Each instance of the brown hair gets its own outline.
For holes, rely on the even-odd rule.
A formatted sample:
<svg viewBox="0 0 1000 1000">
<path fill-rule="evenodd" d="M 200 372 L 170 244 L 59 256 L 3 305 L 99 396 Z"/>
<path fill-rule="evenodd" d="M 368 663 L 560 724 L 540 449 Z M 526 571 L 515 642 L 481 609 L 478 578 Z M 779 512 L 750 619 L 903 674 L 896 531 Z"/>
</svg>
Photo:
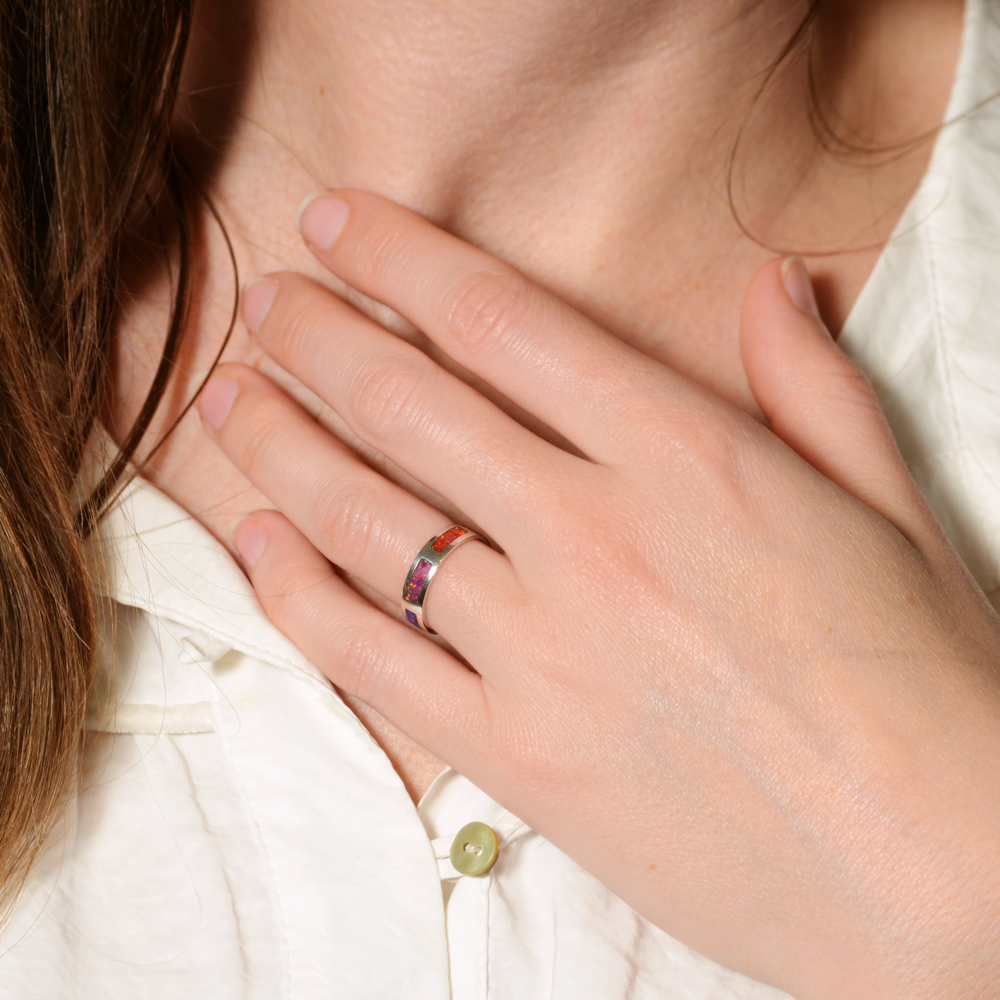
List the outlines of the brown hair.
<svg viewBox="0 0 1000 1000">
<path fill-rule="evenodd" d="M 180 206 L 178 168 L 168 134 L 191 18 L 191 0 L 0 0 L 0 619 L 0 917 L 9 910 L 31 864 L 74 786 L 95 653 L 95 602 L 84 554 L 84 538 L 146 428 L 139 425 L 91 503 L 78 513 L 69 500 L 104 396 L 122 237 L 161 183 Z M 141 422 L 148 424 L 164 387 L 174 346 L 169 343 Z"/>
</svg>

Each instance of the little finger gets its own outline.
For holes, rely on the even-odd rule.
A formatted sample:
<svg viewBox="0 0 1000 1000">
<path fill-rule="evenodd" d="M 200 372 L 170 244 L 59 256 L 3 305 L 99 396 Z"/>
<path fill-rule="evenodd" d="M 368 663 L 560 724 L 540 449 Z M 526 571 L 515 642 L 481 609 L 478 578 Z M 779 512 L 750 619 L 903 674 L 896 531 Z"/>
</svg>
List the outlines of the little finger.
<svg viewBox="0 0 1000 1000">
<path fill-rule="evenodd" d="M 258 511 L 237 525 L 233 538 L 261 604 L 271 619 L 334 684 L 364 701 L 404 732 L 444 760 L 455 761 L 473 733 L 483 731 L 485 708 L 481 679 L 444 650 L 376 609 L 337 577 L 329 563 L 287 519 L 275 511 Z"/>
</svg>

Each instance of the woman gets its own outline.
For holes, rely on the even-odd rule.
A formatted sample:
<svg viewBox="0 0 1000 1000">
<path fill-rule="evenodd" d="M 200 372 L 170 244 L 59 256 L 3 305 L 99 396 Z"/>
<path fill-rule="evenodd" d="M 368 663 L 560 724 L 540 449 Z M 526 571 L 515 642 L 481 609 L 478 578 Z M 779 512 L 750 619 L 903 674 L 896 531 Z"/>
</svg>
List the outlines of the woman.
<svg viewBox="0 0 1000 1000">
<path fill-rule="evenodd" d="M 231 529 L 259 595 L 307 656 L 273 630 L 226 552 L 149 483 L 137 482 L 104 521 L 102 574 L 111 609 L 83 788 L 7 927 L 4 981 L 15 995 L 661 996 L 988 996 L 996 979 L 997 622 L 913 488 L 864 383 L 823 334 L 800 263 L 768 264 L 752 284 L 736 338 L 742 290 L 771 254 L 753 240 L 814 250 L 866 246 L 825 263 L 825 315 L 837 326 L 860 293 L 881 350 L 898 331 L 876 312 L 891 302 L 887 271 L 912 299 L 977 307 L 985 289 L 917 288 L 890 249 L 863 294 L 861 287 L 927 165 L 928 146 L 904 142 L 929 131 L 948 118 L 988 97 L 997 12 L 983 2 L 960 5 L 830 5 L 783 59 L 807 11 L 793 3 L 693 4 L 265 4 L 237 15 L 206 5 L 189 53 L 178 141 L 223 216 L 243 271 L 296 267 L 343 290 L 401 336 L 391 337 L 314 285 L 288 274 L 250 286 L 229 358 L 262 369 L 370 456 L 364 467 L 258 374 L 241 365 L 221 369 L 200 398 L 203 423 L 181 422 L 144 471 L 226 542 Z M 119 315 L 108 426 L 120 445 L 138 420 L 169 314 L 169 272 L 143 254 L 139 234 Z M 483 677 L 351 596 L 324 557 L 353 573 L 375 601 L 393 599 L 419 546 L 467 514 L 506 551 L 465 544 L 439 575 L 422 612 Z M 198 246 L 199 282 L 173 398 L 184 401 L 202 381 L 226 329 L 224 246 L 208 231 Z M 282 218 L 317 180 L 384 191 L 521 267 L 591 319 L 399 208 L 366 193 L 313 199 L 300 220 L 318 265 L 289 236 Z M 935 154 L 963 208 L 978 189 L 961 170 L 990 163 L 982 114 L 943 131 Z M 446 354 L 540 421 L 528 433 L 404 345 L 408 336 L 442 362 Z M 826 153 L 808 119 L 817 112 L 897 155 L 861 171 Z M 991 523 L 939 502 L 988 583 Z M 947 223 L 959 212 L 925 181 L 901 225 L 900 251 L 928 207 Z M 901 387 L 903 447 L 918 466 L 929 439 Z M 931 490 L 964 488 L 943 453 L 926 452 Z M 264 506 L 217 444 L 321 549 Z M 317 668 L 385 714 L 340 701 Z M 970 378 L 951 424 L 969 435 Z M 441 498 L 391 488 L 370 466 Z M 925 391 L 913 361 L 898 384 Z M 154 441 L 177 411 L 153 422 Z"/>
</svg>

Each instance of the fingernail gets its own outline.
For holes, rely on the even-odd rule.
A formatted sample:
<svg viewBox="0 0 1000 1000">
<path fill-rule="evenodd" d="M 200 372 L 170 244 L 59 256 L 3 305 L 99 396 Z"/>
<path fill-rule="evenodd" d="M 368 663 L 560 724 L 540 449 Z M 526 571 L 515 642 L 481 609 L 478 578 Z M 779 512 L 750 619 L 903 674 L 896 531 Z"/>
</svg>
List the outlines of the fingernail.
<svg viewBox="0 0 1000 1000">
<path fill-rule="evenodd" d="M 251 517 L 241 521 L 233 531 L 233 543 L 239 554 L 242 561 L 247 569 L 252 569 L 263 552 L 268 540 L 267 532 L 258 521 Z"/>
<path fill-rule="evenodd" d="M 244 322 L 247 327 L 252 333 L 256 333 L 262 324 L 273 302 L 279 287 L 277 282 L 272 279 L 263 278 L 248 282 L 243 291 L 241 309 Z"/>
<path fill-rule="evenodd" d="M 812 283 L 802 258 L 796 254 L 787 258 L 782 265 L 781 272 L 784 285 L 787 293 L 793 304 L 801 311 L 816 318 L 821 319 Z"/>
<path fill-rule="evenodd" d="M 330 250 L 343 229 L 349 213 L 349 206 L 343 200 L 321 192 L 309 196 L 301 205 L 297 213 L 297 228 L 307 243 L 321 250 Z"/>
<path fill-rule="evenodd" d="M 233 379 L 221 374 L 216 374 L 211 378 L 197 398 L 197 405 L 201 418 L 214 429 L 218 430 L 226 419 L 239 392 L 239 384 Z"/>
</svg>

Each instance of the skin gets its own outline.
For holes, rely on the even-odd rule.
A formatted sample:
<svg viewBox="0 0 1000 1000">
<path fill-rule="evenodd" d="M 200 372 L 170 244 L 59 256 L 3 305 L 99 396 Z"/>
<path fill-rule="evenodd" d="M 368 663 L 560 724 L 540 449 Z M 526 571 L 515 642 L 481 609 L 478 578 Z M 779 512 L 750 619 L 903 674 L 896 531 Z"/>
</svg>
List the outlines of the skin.
<svg viewBox="0 0 1000 1000">
<path fill-rule="evenodd" d="M 363 440 L 461 510 L 503 550 L 467 544 L 448 560 L 425 605 L 429 620 L 476 672 L 412 629 L 389 619 L 346 586 L 331 561 L 391 601 L 416 549 L 448 526 L 450 518 L 368 467 L 267 379 L 246 366 L 226 365 L 198 401 L 206 430 L 233 463 L 288 516 L 264 510 L 241 522 L 234 537 L 264 608 L 321 669 L 549 837 L 655 923 L 716 959 L 804 998 L 990 996 L 998 975 L 1000 874 L 1000 623 L 930 514 L 899 456 L 870 387 L 813 315 L 794 306 L 773 263 L 753 280 L 744 311 L 741 345 L 750 385 L 774 432 L 701 386 L 629 347 L 507 267 L 377 196 L 353 192 L 342 202 L 320 197 L 305 210 L 303 228 L 349 205 L 345 228 L 331 248 L 313 247 L 328 268 L 413 321 L 455 360 L 567 437 L 576 455 L 536 436 L 421 353 L 300 274 L 280 273 L 247 289 L 242 312 L 261 349 L 325 401 Z M 795 287 L 800 303 L 810 304 L 804 269 Z"/>
<path fill-rule="evenodd" d="M 372 304 L 316 264 L 289 224 L 301 199 L 321 186 L 355 185 L 387 195 L 513 264 L 619 337 L 758 415 L 740 360 L 737 334 L 742 297 L 753 274 L 773 255 L 741 231 L 726 198 L 730 159 L 743 130 L 733 189 L 747 192 L 736 206 L 760 240 L 801 250 L 868 248 L 810 260 L 825 318 L 837 330 L 927 164 L 929 142 L 880 164 L 826 155 L 807 124 L 805 66 L 796 62 L 772 81 L 766 100 L 755 103 L 762 76 L 803 16 L 805 4 L 788 0 L 664 0 L 623 4 L 595 0 L 569 5 L 547 0 L 437 0 L 428 18 L 422 0 L 265 0 L 237 5 L 200 0 L 175 132 L 225 220 L 243 276 L 294 267 L 344 292 L 403 336 L 435 354 L 434 345 L 401 319 Z M 935 130 L 942 120 L 960 42 L 961 0 L 830 1 L 814 57 L 830 118 L 878 148 Z M 139 243 L 126 270 L 107 426 L 122 441 L 143 404 L 167 326 L 171 294 L 162 260 Z M 173 433 L 143 472 L 229 545 L 233 519 L 268 503 L 209 443 L 193 415 Z M 156 417 L 147 448 L 180 411 L 211 365 L 232 308 L 233 276 L 218 230 L 206 223 L 201 232 L 199 286 L 171 397 Z M 388 753 L 416 800 L 439 772 L 441 762 L 349 694 L 352 706 Z M 377 463 L 341 420 L 269 361 L 238 325 L 226 357 L 260 367 Z"/>
<path fill-rule="evenodd" d="M 397 4 L 261 3 L 243 29 L 205 4 L 187 85 L 195 95 L 178 124 L 252 274 L 291 266 L 348 295 L 358 313 L 317 285 L 287 274 L 260 330 L 238 329 L 227 367 L 202 399 L 205 424 L 183 423 L 147 473 L 229 543 L 234 518 L 274 503 L 306 534 L 274 512 L 243 521 L 236 538 L 265 607 L 349 696 L 416 796 L 446 759 L 564 848 L 650 919 L 710 956 L 804 997 L 986 996 L 997 975 L 998 734 L 998 624 L 911 485 L 867 386 L 810 316 L 791 304 L 774 264 L 753 280 L 739 327 L 744 290 L 770 254 L 736 226 L 724 189 L 739 128 L 749 163 L 735 206 L 756 235 L 776 245 L 867 247 L 814 264 L 829 324 L 841 321 L 926 164 L 927 145 L 872 171 L 828 157 L 806 130 L 802 65 L 792 65 L 755 105 L 759 79 L 803 11 L 794 3 L 545 4 L 526 3 Z M 823 95 L 835 113 L 874 141 L 893 142 L 939 125 L 954 67 L 960 4 L 884 2 L 833 7 L 815 56 Z M 447 563 L 428 606 L 432 624 L 480 673 L 365 604 L 328 568 L 331 557 L 373 597 L 394 598 L 413 552 L 457 513 L 486 529 L 507 555 L 470 544 Z M 112 428 L 120 434 L 136 411 L 163 324 L 164 275 L 137 255 L 122 316 Z M 383 192 L 520 268 L 532 281 L 373 195 L 349 194 L 349 223 L 332 250 L 310 257 L 287 226 L 293 204 L 320 180 Z M 201 288 L 185 370 L 193 380 L 208 366 L 227 306 L 219 245 L 206 233 Z M 585 613 L 577 584 L 613 529 L 626 534 L 601 616 Z M 497 302 L 528 303 L 511 324 L 456 323 L 460 274 Z M 527 431 L 406 343 L 471 376 L 533 431 Z M 371 459 L 364 467 L 308 416 L 314 415 Z M 619 850 L 623 824 L 656 856 Z"/>
</svg>

